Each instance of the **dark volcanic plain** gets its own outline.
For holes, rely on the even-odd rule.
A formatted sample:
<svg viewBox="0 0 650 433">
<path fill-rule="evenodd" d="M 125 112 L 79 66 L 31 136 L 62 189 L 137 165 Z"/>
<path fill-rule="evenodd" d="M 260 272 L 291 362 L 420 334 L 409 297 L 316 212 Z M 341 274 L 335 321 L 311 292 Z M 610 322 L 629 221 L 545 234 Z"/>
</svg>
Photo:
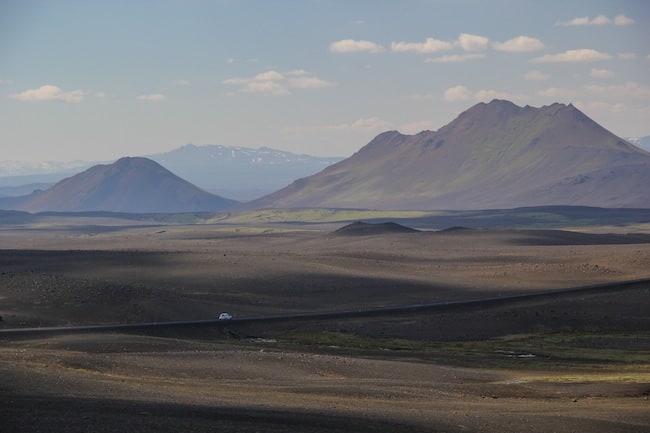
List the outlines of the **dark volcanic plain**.
<svg viewBox="0 0 650 433">
<path fill-rule="evenodd" d="M 262 323 L 221 323 L 143 333 L 87 332 L 21 336 L 0 334 L 0 415 L 2 432 L 213 432 L 367 432 L 641 432 L 650 430 L 650 282 L 544 298 L 456 310 L 405 312 L 327 320 L 279 320 Z M 140 225 L 92 218 L 81 226 L 63 217 L 44 224 L 0 228 L 0 328 L 213 319 L 224 310 L 238 318 L 310 312 L 345 311 L 506 296 L 595 284 L 650 278 L 650 244 L 647 234 L 628 235 L 626 227 L 605 236 L 597 227 L 580 233 L 555 230 L 449 230 L 437 232 L 408 232 L 391 225 L 335 232 L 342 224 L 302 225 Z"/>
</svg>

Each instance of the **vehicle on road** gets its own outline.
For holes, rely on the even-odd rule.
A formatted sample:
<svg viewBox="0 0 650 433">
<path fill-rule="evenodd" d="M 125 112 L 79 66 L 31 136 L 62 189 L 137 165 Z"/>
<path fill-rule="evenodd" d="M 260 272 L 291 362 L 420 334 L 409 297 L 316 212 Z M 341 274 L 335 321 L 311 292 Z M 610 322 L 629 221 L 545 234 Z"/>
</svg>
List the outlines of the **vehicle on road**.
<svg viewBox="0 0 650 433">
<path fill-rule="evenodd" d="M 233 316 L 230 314 L 226 312 L 223 312 L 219 315 L 218 320 L 232 320 Z"/>
</svg>

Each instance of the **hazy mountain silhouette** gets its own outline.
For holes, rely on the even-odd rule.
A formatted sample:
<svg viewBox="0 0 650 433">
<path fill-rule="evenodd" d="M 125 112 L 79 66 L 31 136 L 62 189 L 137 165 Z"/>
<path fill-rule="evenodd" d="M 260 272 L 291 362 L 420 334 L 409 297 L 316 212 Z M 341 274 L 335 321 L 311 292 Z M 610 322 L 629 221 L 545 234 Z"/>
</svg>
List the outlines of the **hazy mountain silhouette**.
<svg viewBox="0 0 650 433">
<path fill-rule="evenodd" d="M 249 200 L 263 196 L 284 187 L 296 179 L 317 173 L 326 167 L 343 159 L 339 157 L 317 157 L 304 154 L 300 154 L 263 147 L 257 149 L 242 147 L 215 145 L 199 146 L 188 144 L 171 151 L 148 156 L 183 178 L 210 192 L 244 200 Z"/>
<path fill-rule="evenodd" d="M 636 147 L 606 130 L 573 106 L 557 103 L 539 108 L 517 106 L 509 101 L 496 100 L 477 104 L 437 131 L 424 131 L 415 135 L 405 135 L 395 131 L 382 133 L 352 156 L 312 176 L 300 179 L 283 189 L 250 203 L 254 207 L 313 207 L 411 209 L 482 209 L 548 205 L 583 205 L 605 207 L 631 207 L 650 208 L 650 153 Z"/>
<path fill-rule="evenodd" d="M 139 157 L 126 157 L 107 165 L 97 165 L 71 177 L 62 180 L 47 190 L 34 192 L 28 196 L 0 200 L 0 207 L 7 209 L 14 209 L 32 212 L 49 211 L 73 212 L 80 211 L 145 212 L 163 212 L 167 213 L 180 212 L 213 211 L 221 210 L 237 204 L 237 202 L 208 193 L 187 182 L 152 160 Z"/>
<path fill-rule="evenodd" d="M 208 192 L 242 200 L 251 200 L 273 192 L 287 185 L 296 179 L 317 173 L 326 167 L 343 159 L 342 157 L 320 157 L 283 151 L 266 147 L 256 148 L 216 145 L 198 145 L 188 144 L 167 152 L 143 156 L 155 161 L 182 178 Z M 106 161 L 83 162 L 85 161 L 32 163 L 13 161 L 0 161 L 0 197 L 13 197 L 30 193 L 36 188 L 45 189 L 59 181 L 97 164 L 106 164 Z"/>
</svg>

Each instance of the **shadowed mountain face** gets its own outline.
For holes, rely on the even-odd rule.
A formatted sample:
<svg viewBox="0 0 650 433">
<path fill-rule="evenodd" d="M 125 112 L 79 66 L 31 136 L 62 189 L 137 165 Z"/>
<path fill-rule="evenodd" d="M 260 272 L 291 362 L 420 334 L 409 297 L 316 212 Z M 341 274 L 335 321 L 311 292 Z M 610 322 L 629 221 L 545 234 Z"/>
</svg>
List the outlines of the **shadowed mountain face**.
<svg viewBox="0 0 650 433">
<path fill-rule="evenodd" d="M 127 157 L 109 165 L 97 165 L 72 177 L 66 178 L 47 190 L 36 192 L 26 197 L 14 198 L 11 207 L 4 207 L 32 212 L 49 211 L 60 211 L 64 212 L 79 211 L 148 212 L 181 212 L 214 211 L 232 206 L 238 202 L 207 193 L 175 175 L 157 163 L 146 158 L 135 158 Z"/>
<path fill-rule="evenodd" d="M 539 108 L 518 106 L 508 101 L 495 100 L 489 103 L 480 103 L 459 115 L 454 121 L 437 131 L 424 131 L 415 135 L 404 135 L 394 131 L 382 133 L 351 157 L 329 167 L 317 174 L 297 181 L 285 188 L 251 203 L 254 207 L 317 207 L 407 209 L 481 209 L 547 205 L 582 205 L 606 207 L 650 207 L 650 154 L 630 144 L 604 129 L 572 105 L 556 104 Z"/>
</svg>

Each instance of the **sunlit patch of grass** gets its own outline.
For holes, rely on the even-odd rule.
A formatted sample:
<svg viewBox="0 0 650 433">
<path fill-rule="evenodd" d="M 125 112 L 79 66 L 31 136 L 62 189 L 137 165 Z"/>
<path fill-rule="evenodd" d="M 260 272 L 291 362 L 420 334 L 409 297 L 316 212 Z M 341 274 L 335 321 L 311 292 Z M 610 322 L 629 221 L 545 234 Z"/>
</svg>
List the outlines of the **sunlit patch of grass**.
<svg viewBox="0 0 650 433">
<path fill-rule="evenodd" d="M 480 365 L 486 368 L 514 368 L 533 369 L 542 367 L 568 369 L 593 369 L 596 373 L 588 372 L 587 377 L 621 381 L 648 379 L 647 374 L 650 374 L 650 333 L 644 332 L 637 334 L 543 334 L 513 335 L 503 338 L 475 341 L 438 342 L 391 338 L 378 338 L 343 332 L 314 332 L 302 331 L 286 333 L 278 337 L 280 345 L 305 349 L 332 349 L 375 356 L 379 354 L 406 356 L 420 359 L 424 361 L 470 367 Z M 622 373 L 612 373 L 608 376 L 598 375 L 603 371 L 615 371 Z M 625 372 L 621 367 L 629 367 Z"/>
<path fill-rule="evenodd" d="M 295 232 L 295 229 L 287 228 L 288 229 L 278 228 L 263 227 L 253 226 L 221 226 L 210 231 L 216 233 L 246 235 L 274 234 L 278 234 Z"/>
<path fill-rule="evenodd" d="M 523 376 L 517 379 L 524 382 L 570 383 L 617 383 L 621 384 L 626 383 L 650 383 L 650 371 L 624 372 L 609 371 L 607 372 L 599 372 L 585 373 L 549 375 Z"/>
<path fill-rule="evenodd" d="M 573 225 L 569 225 L 564 229 L 572 231 L 591 233 L 619 233 L 623 234 L 632 233 L 641 233 L 650 234 L 650 222 L 646 223 L 637 223 L 618 225 L 608 225 L 596 224 L 585 226 Z"/>
<path fill-rule="evenodd" d="M 417 218 L 434 215 L 434 212 L 420 211 L 386 211 L 364 210 L 342 209 L 266 209 L 240 213 L 230 215 L 226 218 L 220 218 L 218 222 L 235 223 L 263 223 L 286 222 L 338 222 L 384 218 Z"/>
</svg>

